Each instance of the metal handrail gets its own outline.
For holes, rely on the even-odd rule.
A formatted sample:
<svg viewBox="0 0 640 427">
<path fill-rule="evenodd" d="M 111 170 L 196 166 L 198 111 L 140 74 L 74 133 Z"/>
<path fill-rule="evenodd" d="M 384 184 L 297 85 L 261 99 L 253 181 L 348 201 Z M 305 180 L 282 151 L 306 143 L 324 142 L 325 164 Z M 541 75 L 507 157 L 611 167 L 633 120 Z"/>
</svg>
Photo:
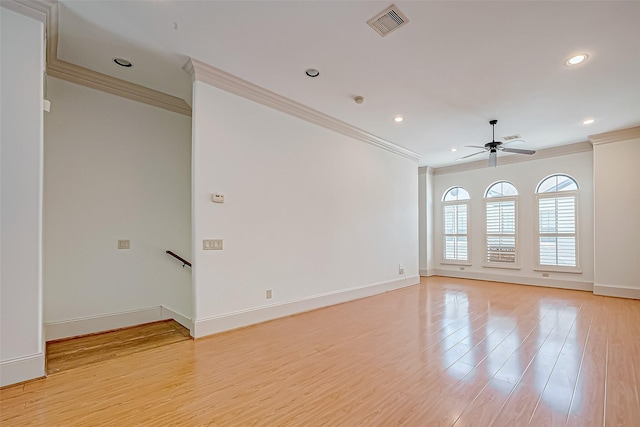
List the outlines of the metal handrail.
<svg viewBox="0 0 640 427">
<path fill-rule="evenodd" d="M 188 261 L 180 256 L 169 250 L 166 250 L 166 253 L 172 256 L 177 259 L 183 263 L 183 269 L 185 265 L 192 267 L 192 264 Z"/>
</svg>

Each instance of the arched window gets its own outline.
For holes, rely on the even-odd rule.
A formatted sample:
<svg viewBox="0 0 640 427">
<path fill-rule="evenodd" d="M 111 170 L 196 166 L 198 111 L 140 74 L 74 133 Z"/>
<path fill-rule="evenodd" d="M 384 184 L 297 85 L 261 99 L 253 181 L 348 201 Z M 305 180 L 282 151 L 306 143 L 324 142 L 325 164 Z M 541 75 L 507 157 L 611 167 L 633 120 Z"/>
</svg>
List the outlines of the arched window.
<svg viewBox="0 0 640 427">
<path fill-rule="evenodd" d="M 454 201 L 469 200 L 470 198 L 469 194 L 464 188 L 460 187 L 453 187 L 447 191 L 443 197 L 443 201 Z"/>
<path fill-rule="evenodd" d="M 443 262 L 448 263 L 465 264 L 469 262 L 468 220 L 468 213 L 469 209 L 468 202 L 470 198 L 469 194 L 463 187 L 454 187 L 446 191 L 442 198 L 443 204 L 443 234 L 444 238 L 443 255 Z"/>
<path fill-rule="evenodd" d="M 507 181 L 500 181 L 491 185 L 487 190 L 485 194 L 485 198 L 504 197 L 515 196 L 519 195 L 514 185 Z"/>
<path fill-rule="evenodd" d="M 579 186 L 573 178 L 564 174 L 554 174 L 542 180 L 537 187 L 536 192 L 538 215 L 537 227 L 538 241 L 537 248 L 538 256 L 537 267 L 542 270 L 563 271 L 578 271 L 577 236 L 577 198 Z"/>
<path fill-rule="evenodd" d="M 485 236 L 485 266 L 493 267 L 518 268 L 517 225 L 517 199 L 518 193 L 514 185 L 507 181 L 498 181 L 488 187 L 485 193 L 486 232 Z"/>
</svg>

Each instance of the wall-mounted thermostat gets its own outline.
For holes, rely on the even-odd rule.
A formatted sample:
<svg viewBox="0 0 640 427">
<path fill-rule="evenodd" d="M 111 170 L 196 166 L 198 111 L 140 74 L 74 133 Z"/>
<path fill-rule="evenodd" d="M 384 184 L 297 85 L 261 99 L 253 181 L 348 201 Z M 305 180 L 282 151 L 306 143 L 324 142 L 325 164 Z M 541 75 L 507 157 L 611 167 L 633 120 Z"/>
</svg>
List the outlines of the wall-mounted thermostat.
<svg viewBox="0 0 640 427">
<path fill-rule="evenodd" d="M 212 194 L 212 201 L 215 203 L 224 203 L 224 194 L 223 194 L 216 193 Z"/>
</svg>

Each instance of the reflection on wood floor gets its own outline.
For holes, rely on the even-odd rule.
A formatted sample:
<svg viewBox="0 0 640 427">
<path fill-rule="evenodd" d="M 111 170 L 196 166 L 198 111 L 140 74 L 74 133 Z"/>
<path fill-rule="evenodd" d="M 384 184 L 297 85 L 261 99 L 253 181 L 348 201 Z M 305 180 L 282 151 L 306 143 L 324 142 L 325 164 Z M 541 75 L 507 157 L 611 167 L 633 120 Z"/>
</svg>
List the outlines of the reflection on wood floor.
<svg viewBox="0 0 640 427">
<path fill-rule="evenodd" d="M 167 320 L 143 325 L 69 339 L 47 342 L 47 374 L 50 374 L 118 357 L 122 357 L 130 354 L 189 339 L 189 331 L 174 320 Z"/>
<path fill-rule="evenodd" d="M 416 286 L 194 341 L 188 340 L 62 372 L 0 391 L 1 405 L 0 423 L 4 426 L 44 425 L 79 426 L 111 425 L 190 426 L 212 425 L 313 426 L 440 426 L 542 426 L 640 426 L 640 301 L 601 297 L 584 292 L 466 280 L 431 277 Z"/>
</svg>

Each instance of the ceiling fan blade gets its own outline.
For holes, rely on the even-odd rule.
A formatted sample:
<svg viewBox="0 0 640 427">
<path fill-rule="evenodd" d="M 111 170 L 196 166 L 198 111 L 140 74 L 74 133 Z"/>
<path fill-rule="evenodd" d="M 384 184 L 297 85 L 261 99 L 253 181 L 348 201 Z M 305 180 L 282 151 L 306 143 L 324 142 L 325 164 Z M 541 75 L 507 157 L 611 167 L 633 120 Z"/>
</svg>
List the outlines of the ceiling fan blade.
<svg viewBox="0 0 640 427">
<path fill-rule="evenodd" d="M 497 165 L 497 154 L 495 151 L 491 151 L 490 153 L 489 162 L 489 167 L 496 167 Z"/>
<path fill-rule="evenodd" d="M 532 155 L 536 153 L 536 151 L 532 150 L 521 149 L 509 148 L 500 148 L 501 151 L 514 153 L 523 154 Z"/>
<path fill-rule="evenodd" d="M 468 158 L 474 156 L 478 154 L 481 154 L 485 152 L 484 150 L 482 151 L 478 152 L 459 158 L 455 160 L 460 160 Z"/>
<path fill-rule="evenodd" d="M 472 148 L 474 148 L 485 149 L 486 151 L 486 147 L 482 146 L 468 145 L 464 147 Z"/>
</svg>

